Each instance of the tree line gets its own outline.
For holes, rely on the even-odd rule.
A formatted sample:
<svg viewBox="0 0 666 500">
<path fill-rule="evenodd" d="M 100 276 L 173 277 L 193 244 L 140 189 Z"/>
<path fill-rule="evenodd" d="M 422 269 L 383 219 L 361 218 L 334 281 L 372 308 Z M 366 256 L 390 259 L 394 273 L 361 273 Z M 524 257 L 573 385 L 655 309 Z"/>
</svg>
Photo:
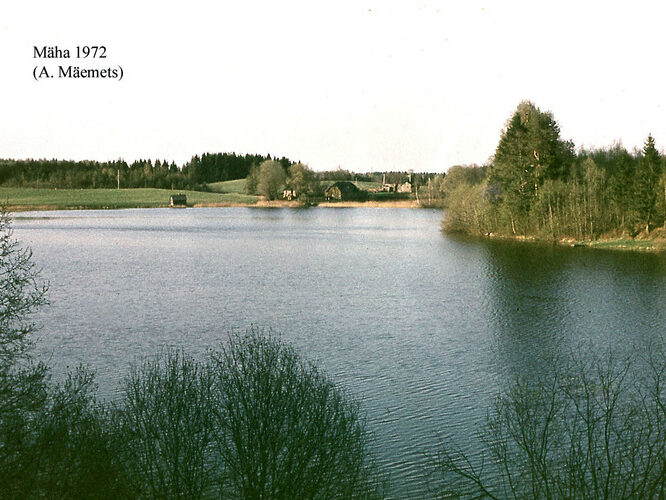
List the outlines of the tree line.
<svg viewBox="0 0 666 500">
<path fill-rule="evenodd" d="M 206 153 L 200 156 L 196 155 L 181 166 L 166 160 L 141 159 L 128 163 L 121 159 L 106 162 L 35 159 L 24 160 L 0 159 L 0 187 L 13 187 L 57 189 L 134 188 L 148 188 L 209 191 L 208 184 L 237 179 L 247 179 L 245 193 L 263 196 L 270 200 L 281 198 L 285 189 L 309 199 L 321 197 L 326 186 L 321 183 L 341 180 L 380 183 L 402 183 L 411 175 L 415 186 L 423 186 L 444 177 L 442 174 L 420 173 L 411 174 L 405 171 L 397 171 L 358 173 L 340 168 L 333 170 L 315 172 L 301 162 L 295 162 L 285 157 L 273 159 L 270 155 L 223 153 Z"/>
<path fill-rule="evenodd" d="M 523 101 L 507 122 L 491 162 L 483 167 L 461 167 L 451 171 L 444 181 L 443 203 L 446 208 L 444 226 L 447 230 L 481 234 L 495 233 L 514 236 L 519 235 L 552 238 L 597 239 L 601 237 L 649 235 L 663 226 L 666 219 L 666 164 L 651 134 L 647 137 L 642 149 L 629 152 L 619 142 L 607 148 L 575 150 L 573 142 L 560 139 L 560 130 L 551 112 L 543 112 L 531 102 Z"/>
<path fill-rule="evenodd" d="M 121 159 L 106 162 L 35 159 L 24 160 L 0 159 L 0 186 L 60 189 L 113 188 L 139 188 L 183 189 L 206 190 L 206 184 L 214 182 L 245 178 L 253 166 L 270 159 L 271 155 L 237 155 L 233 153 L 206 153 L 200 156 L 196 155 L 180 167 L 173 162 L 162 160 L 142 159 L 129 163 Z M 277 162 L 286 168 L 293 163 L 288 158 L 280 158 Z"/>
</svg>

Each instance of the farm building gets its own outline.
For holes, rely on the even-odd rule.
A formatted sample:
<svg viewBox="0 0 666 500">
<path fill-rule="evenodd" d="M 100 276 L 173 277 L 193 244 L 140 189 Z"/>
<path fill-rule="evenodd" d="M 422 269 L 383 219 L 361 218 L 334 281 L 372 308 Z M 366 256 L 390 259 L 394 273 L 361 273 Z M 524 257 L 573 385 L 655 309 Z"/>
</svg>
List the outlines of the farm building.
<svg viewBox="0 0 666 500">
<path fill-rule="evenodd" d="M 324 193 L 326 200 L 334 199 L 341 200 L 355 200 L 363 197 L 363 192 L 355 185 L 351 182 L 347 181 L 337 181 L 326 189 Z"/>
<path fill-rule="evenodd" d="M 185 194 L 175 194 L 170 196 L 170 206 L 173 207 L 185 207 L 187 203 L 187 198 Z"/>
<path fill-rule="evenodd" d="M 400 193 L 411 193 L 412 191 L 412 186 L 411 182 L 404 182 L 406 183 L 398 184 L 397 187 L 396 191 Z"/>
</svg>

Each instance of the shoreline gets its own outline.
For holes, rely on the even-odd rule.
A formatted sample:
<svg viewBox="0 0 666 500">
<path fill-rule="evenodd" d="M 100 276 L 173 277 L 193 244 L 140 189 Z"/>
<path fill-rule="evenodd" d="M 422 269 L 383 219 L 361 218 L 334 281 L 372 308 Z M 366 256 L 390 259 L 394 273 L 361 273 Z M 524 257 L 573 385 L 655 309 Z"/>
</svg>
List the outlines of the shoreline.
<svg viewBox="0 0 666 500">
<path fill-rule="evenodd" d="M 628 237 L 622 237 L 602 238 L 595 240 L 578 240 L 574 238 L 564 237 L 557 239 L 545 239 L 532 236 L 517 235 L 515 236 L 507 236 L 490 233 L 485 235 L 478 235 L 483 238 L 517 242 L 546 244 L 550 243 L 558 246 L 595 249 L 602 250 L 635 251 L 656 253 L 666 251 L 666 239 L 661 235 L 657 235 L 650 237 L 640 237 L 636 238 Z"/>
<path fill-rule="evenodd" d="M 299 201 L 283 201 L 279 200 L 269 201 L 261 200 L 255 203 L 223 202 L 212 202 L 196 203 L 186 207 L 171 207 L 167 204 L 160 205 L 144 204 L 138 204 L 115 206 L 81 205 L 76 206 L 66 205 L 7 205 L 3 208 L 8 212 L 63 211 L 92 210 L 150 209 L 155 208 L 234 208 L 238 207 L 245 208 L 313 208 L 317 207 L 328 208 L 407 208 L 411 209 L 424 208 L 415 201 L 391 201 L 379 202 L 375 201 L 361 202 L 346 201 L 336 202 L 324 202 L 307 206 Z"/>
<path fill-rule="evenodd" d="M 355 201 L 323 202 L 307 206 L 300 201 L 274 200 L 270 201 L 260 200 L 254 203 L 230 202 L 207 202 L 195 203 L 190 206 L 179 208 L 230 208 L 234 207 L 249 208 L 307 208 L 312 207 L 335 208 L 423 208 L 420 204 L 414 200 L 386 201 L 371 201 L 361 202 Z M 94 210 L 112 210 L 146 208 L 173 208 L 166 204 L 157 205 L 137 203 L 117 206 L 109 205 L 84 204 L 75 206 L 69 205 L 47 204 L 28 204 L 6 205 L 5 209 L 9 212 L 59 211 Z"/>
<path fill-rule="evenodd" d="M 560 244 L 575 247 L 580 247 L 604 250 L 638 251 L 643 252 L 664 252 L 666 249 L 666 239 L 660 238 L 645 239 L 625 238 L 612 238 L 610 239 L 571 241 L 561 241 Z"/>
<path fill-rule="evenodd" d="M 322 202 L 306 206 L 304 203 L 297 201 L 275 200 L 269 201 L 265 200 L 261 200 L 253 204 L 233 203 L 218 202 L 194 204 L 194 208 L 205 207 L 245 207 L 268 208 L 312 208 L 316 207 L 331 208 L 422 208 L 420 204 L 414 200 L 384 201 L 368 201 L 362 202 L 356 201 Z"/>
</svg>

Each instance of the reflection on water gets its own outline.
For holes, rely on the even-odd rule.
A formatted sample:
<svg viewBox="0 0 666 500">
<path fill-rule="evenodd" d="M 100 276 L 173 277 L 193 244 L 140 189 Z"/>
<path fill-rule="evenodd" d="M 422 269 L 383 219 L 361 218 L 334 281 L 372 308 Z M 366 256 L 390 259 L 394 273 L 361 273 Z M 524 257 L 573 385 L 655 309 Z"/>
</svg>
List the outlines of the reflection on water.
<svg viewBox="0 0 666 500">
<path fill-rule="evenodd" d="M 507 370 L 512 368 L 514 375 L 524 373 L 527 362 L 532 361 L 532 370 L 544 365 L 540 362 L 560 353 L 574 352 L 582 346 L 591 346 L 603 351 L 610 348 L 619 353 L 627 353 L 634 347 L 645 348 L 655 341 L 655 334 L 661 334 L 666 316 L 660 305 L 666 297 L 666 260 L 663 255 L 620 252 L 507 243 L 487 244 L 492 279 L 489 283 L 489 294 L 496 319 L 492 325 L 499 355 L 503 356 L 500 362 Z"/>
<path fill-rule="evenodd" d="M 277 330 L 363 402 L 376 442 L 374 447 L 380 462 L 391 472 L 397 498 L 423 495 L 424 452 L 432 451 L 439 438 L 452 437 L 473 452 L 473 437 L 497 391 L 516 376 L 544 368 L 546 361 L 586 344 L 600 349 L 647 345 L 661 334 L 665 323 L 666 259 L 661 255 L 625 253 L 446 237 L 439 232 L 441 212 L 432 210 L 374 209 L 221 209 L 88 211 L 33 213 L 15 220 L 16 236 L 33 247 L 35 258 L 49 282 L 51 304 L 37 319 L 44 326 L 38 352 L 50 358 L 57 374 L 82 361 L 96 368 L 102 394 L 112 399 L 131 360 L 170 344 L 200 355 L 224 338 L 230 329 L 244 329 L 251 324 Z"/>
</svg>

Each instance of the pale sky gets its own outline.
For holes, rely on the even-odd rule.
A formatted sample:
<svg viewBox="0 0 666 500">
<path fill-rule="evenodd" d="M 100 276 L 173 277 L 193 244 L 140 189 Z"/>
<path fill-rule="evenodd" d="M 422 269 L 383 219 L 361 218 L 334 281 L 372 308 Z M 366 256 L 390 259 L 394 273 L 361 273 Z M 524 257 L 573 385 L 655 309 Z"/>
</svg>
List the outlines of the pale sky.
<svg viewBox="0 0 666 500">
<path fill-rule="evenodd" d="M 116 159 L 161 158 L 180 164 L 203 152 L 268 153 L 304 162 L 317 171 L 340 167 L 355 171 L 407 170 L 441 172 L 456 164 L 483 163 L 494 153 L 502 128 L 521 100 L 530 99 L 543 110 L 552 111 L 565 139 L 572 139 L 577 146 L 606 147 L 619 140 L 630 150 L 641 145 L 650 132 L 661 150 L 666 143 L 666 61 L 666 7 L 662 2 L 504 1 L 279 1 L 97 2 L 60 1 L 4 2 L 0 10 L 0 158 Z M 123 80 L 32 79 L 34 66 L 123 67 Z M 108 59 L 33 59 L 33 45 L 73 50 L 78 45 L 106 45 Z"/>
</svg>

